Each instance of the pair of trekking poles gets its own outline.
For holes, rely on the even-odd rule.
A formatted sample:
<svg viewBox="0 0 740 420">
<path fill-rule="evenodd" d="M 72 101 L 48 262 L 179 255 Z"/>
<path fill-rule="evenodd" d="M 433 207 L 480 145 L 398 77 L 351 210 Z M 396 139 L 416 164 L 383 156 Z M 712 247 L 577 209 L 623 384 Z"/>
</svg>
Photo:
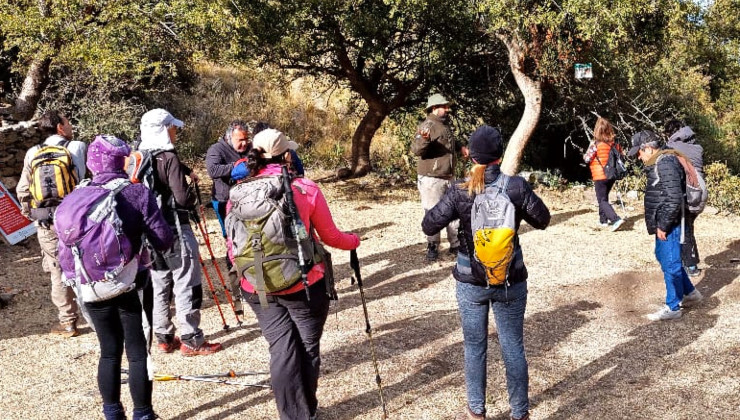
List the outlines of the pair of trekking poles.
<svg viewBox="0 0 740 420">
<path fill-rule="evenodd" d="M 218 264 L 212 248 L 206 225 L 207 221 L 200 194 L 200 190 L 197 182 L 193 183 L 196 191 L 199 215 L 193 211 L 191 214 L 198 227 L 210 256 L 210 260 L 223 288 L 226 298 L 231 308 L 237 323 L 237 327 L 241 326 L 242 322 L 237 311 L 231 294 Z M 219 312 L 224 330 L 228 330 L 230 327 L 227 323 L 218 298 L 212 280 L 202 256 L 199 254 L 199 261 L 208 285 L 209 290 Z"/>
<path fill-rule="evenodd" d="M 232 370 L 227 371 L 229 372 L 216 374 L 194 375 L 154 374 L 154 381 L 162 382 L 169 381 L 180 381 L 178 380 L 204 382 L 251 387 L 266 388 L 272 388 L 269 384 L 261 383 L 265 381 L 254 383 L 246 383 L 233 380 L 235 378 L 250 376 L 269 375 L 268 371 L 254 371 L 236 372 Z M 125 368 L 121 368 L 121 374 L 127 374 L 130 372 Z M 128 383 L 128 379 L 124 378 L 120 380 L 122 384 Z"/>
</svg>

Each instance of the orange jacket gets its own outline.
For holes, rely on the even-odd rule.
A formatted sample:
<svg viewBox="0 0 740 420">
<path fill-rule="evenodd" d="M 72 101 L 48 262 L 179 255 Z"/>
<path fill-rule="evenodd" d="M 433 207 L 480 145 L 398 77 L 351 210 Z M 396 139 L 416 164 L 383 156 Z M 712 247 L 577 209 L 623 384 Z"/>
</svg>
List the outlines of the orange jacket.
<svg viewBox="0 0 740 420">
<path fill-rule="evenodd" d="M 597 181 L 606 180 L 606 176 L 604 171 L 604 167 L 607 164 L 610 150 L 613 144 L 621 154 L 622 152 L 621 148 L 618 143 L 614 142 L 612 143 L 598 142 L 596 146 L 597 148 L 596 154 L 588 165 L 591 171 L 593 181 Z"/>
</svg>

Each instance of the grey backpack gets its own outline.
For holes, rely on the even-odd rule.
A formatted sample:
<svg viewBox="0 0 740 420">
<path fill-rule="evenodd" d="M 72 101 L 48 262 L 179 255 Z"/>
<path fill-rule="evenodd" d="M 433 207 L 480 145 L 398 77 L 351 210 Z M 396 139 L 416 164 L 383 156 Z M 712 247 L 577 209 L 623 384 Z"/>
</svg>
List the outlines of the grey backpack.
<svg viewBox="0 0 740 420">
<path fill-rule="evenodd" d="M 485 268 L 486 278 L 489 285 L 503 285 L 507 279 L 509 266 L 513 260 L 516 242 L 516 209 L 506 192 L 510 177 L 501 172 L 493 184 L 486 185 L 484 193 L 476 195 L 471 211 L 471 228 L 473 235 L 473 257 Z"/>
<path fill-rule="evenodd" d="M 236 185 L 230 190 L 231 210 L 225 220 L 227 235 L 232 240 L 234 261 L 239 273 L 253 285 L 262 303 L 266 294 L 287 289 L 301 280 L 301 269 L 299 264 L 298 249 L 299 244 L 293 236 L 290 226 L 290 218 L 282 185 L 282 175 L 256 177 Z M 309 266 L 313 265 L 315 248 L 313 240 L 310 234 L 308 239 L 301 241 L 303 255 L 310 259 Z"/>
</svg>

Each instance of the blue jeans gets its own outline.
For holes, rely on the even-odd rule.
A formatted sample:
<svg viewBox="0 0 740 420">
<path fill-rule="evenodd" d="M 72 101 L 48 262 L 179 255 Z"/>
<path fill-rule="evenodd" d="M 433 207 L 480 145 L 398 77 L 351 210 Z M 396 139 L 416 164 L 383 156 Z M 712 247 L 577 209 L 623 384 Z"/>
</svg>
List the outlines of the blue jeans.
<svg viewBox="0 0 740 420">
<path fill-rule="evenodd" d="M 464 365 L 468 407 L 476 414 L 485 414 L 485 403 L 488 337 L 488 316 L 489 306 L 493 311 L 503 360 L 506 372 L 506 380 L 512 417 L 519 418 L 523 416 L 529 411 L 528 388 L 528 366 L 525 354 L 523 335 L 523 324 L 527 298 L 527 283 L 523 281 L 507 287 L 487 287 L 458 282 L 456 292 L 464 338 Z"/>
<path fill-rule="evenodd" d="M 222 232 L 222 236 L 226 239 L 226 234 L 224 221 L 226 216 L 226 208 L 227 202 L 220 202 L 216 200 L 212 200 L 213 208 L 219 222 Z"/>
<path fill-rule="evenodd" d="M 666 305 L 672 310 L 678 310 L 681 301 L 683 297 L 691 293 L 695 288 L 691 282 L 682 264 L 680 238 L 681 230 L 680 226 L 676 226 L 671 232 L 666 235 L 666 240 L 662 241 L 656 237 L 655 246 L 655 254 L 663 272 L 666 286 Z"/>
</svg>

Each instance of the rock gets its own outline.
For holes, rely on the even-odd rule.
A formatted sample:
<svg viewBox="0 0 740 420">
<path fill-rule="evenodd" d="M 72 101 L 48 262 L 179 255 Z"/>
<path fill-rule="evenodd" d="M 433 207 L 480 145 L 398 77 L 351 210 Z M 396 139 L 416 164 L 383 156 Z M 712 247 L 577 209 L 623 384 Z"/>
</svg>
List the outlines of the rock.
<svg viewBox="0 0 740 420">
<path fill-rule="evenodd" d="M 638 192 L 634 190 L 631 190 L 626 193 L 626 198 L 632 201 L 638 200 L 639 196 Z"/>
<path fill-rule="evenodd" d="M 341 168 L 336 171 L 336 176 L 341 179 L 347 179 L 351 177 L 352 175 L 352 171 L 348 168 Z"/>
<path fill-rule="evenodd" d="M 15 177 L 10 177 L 2 176 L 4 177 L 0 177 L 0 181 L 2 181 L 2 182 L 9 191 L 14 191 L 17 185 L 19 178 Z"/>
<path fill-rule="evenodd" d="M 706 206 L 704 209 L 703 213 L 711 215 L 716 215 L 719 213 L 719 209 L 715 207 L 711 206 Z"/>
</svg>

